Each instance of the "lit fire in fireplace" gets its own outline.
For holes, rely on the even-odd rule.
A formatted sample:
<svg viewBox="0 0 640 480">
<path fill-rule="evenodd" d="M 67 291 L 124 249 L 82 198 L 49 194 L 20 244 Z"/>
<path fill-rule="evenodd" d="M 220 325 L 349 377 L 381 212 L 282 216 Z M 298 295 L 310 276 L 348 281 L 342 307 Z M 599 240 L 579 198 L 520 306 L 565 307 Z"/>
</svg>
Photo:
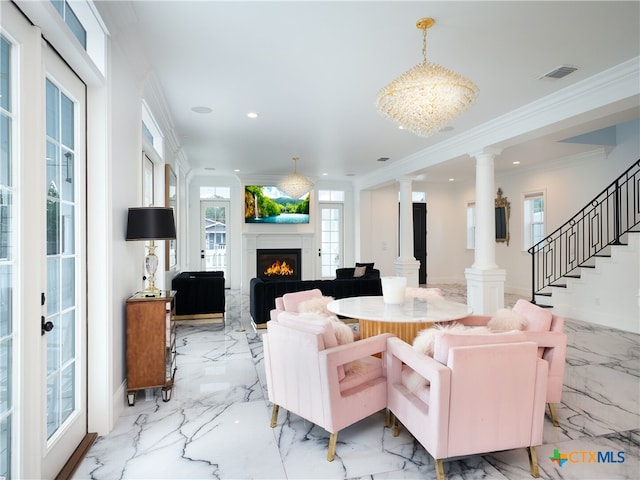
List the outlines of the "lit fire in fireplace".
<svg viewBox="0 0 640 480">
<path fill-rule="evenodd" d="M 264 275 L 271 276 L 290 276 L 295 274 L 293 268 L 288 265 L 286 261 L 276 261 L 264 271 Z"/>
</svg>

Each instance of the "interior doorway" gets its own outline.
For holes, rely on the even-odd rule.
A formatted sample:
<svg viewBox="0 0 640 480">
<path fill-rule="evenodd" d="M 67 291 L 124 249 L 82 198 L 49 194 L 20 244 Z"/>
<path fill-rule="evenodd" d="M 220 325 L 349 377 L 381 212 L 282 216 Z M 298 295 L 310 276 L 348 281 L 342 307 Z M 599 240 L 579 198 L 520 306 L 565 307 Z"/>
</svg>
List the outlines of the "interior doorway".
<svg viewBox="0 0 640 480">
<path fill-rule="evenodd" d="M 420 265 L 418 275 L 418 283 L 421 285 L 427 285 L 427 203 L 413 203 L 413 234 L 414 258 L 420 262 Z"/>
</svg>

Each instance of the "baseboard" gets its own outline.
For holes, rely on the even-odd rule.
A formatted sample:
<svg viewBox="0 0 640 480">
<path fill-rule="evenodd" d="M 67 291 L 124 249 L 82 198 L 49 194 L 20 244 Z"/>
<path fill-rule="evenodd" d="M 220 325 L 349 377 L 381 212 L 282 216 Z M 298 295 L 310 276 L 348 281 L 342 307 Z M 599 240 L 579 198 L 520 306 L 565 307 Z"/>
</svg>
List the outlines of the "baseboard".
<svg viewBox="0 0 640 480">
<path fill-rule="evenodd" d="M 187 320 L 192 320 L 215 319 L 223 319 L 225 313 L 204 313 L 206 314 L 201 314 L 179 315 L 175 315 L 174 318 L 176 321 Z"/>
</svg>

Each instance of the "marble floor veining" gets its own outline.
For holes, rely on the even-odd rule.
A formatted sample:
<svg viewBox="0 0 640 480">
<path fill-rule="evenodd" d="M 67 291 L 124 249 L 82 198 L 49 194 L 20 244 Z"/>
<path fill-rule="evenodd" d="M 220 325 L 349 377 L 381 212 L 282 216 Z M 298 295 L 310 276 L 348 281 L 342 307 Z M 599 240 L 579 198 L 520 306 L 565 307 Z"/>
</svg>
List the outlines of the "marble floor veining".
<svg viewBox="0 0 640 480">
<path fill-rule="evenodd" d="M 386 479 L 434 479 L 433 459 L 404 429 L 395 439 L 385 426 L 383 412 L 377 414 L 339 432 L 335 461 L 326 462 L 328 432 L 281 409 L 277 427 L 269 428 L 271 405 L 267 398 L 261 335 L 251 327 L 248 311 L 248 297 L 236 291 L 227 291 L 226 324 L 178 325 L 177 371 L 171 401 L 164 403 L 158 391 L 140 392 L 134 407 L 127 407 L 110 434 L 98 438 L 74 474 L 75 479 Z M 640 335 L 569 320 L 564 328 L 569 338 L 562 403 L 556 406 L 560 424 L 556 429 L 547 418 L 544 428 L 544 444 L 537 449 L 541 478 L 573 480 L 640 479 Z M 446 479 L 530 479 L 527 454 L 524 448 L 445 461 Z M 464 301 L 465 294 L 463 286 L 444 286 L 447 298 Z M 565 454 L 568 460 L 561 466 L 550 458 Z M 506 296 L 504 304 L 511 307 L 518 297 Z"/>
</svg>

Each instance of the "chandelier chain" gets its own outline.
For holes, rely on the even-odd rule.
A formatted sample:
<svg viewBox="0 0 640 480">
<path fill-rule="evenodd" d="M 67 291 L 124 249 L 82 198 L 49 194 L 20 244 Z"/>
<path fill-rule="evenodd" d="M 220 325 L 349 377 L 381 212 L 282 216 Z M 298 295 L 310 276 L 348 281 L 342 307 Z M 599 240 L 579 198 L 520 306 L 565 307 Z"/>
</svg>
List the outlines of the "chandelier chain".
<svg viewBox="0 0 640 480">
<path fill-rule="evenodd" d="M 427 60 L 427 43 L 426 39 L 427 35 L 427 29 L 423 29 L 423 44 L 422 48 L 423 62 L 426 66 Z"/>
</svg>

